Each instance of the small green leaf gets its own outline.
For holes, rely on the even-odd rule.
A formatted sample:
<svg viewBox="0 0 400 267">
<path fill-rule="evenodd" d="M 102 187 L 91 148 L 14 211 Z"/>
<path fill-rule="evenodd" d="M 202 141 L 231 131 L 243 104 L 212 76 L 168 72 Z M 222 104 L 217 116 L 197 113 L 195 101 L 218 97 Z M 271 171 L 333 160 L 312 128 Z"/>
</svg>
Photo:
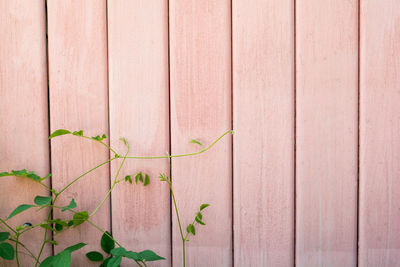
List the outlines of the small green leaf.
<svg viewBox="0 0 400 267">
<path fill-rule="evenodd" d="M 164 174 L 160 174 L 158 178 L 161 180 L 159 181 L 168 181 L 167 178 L 168 177 Z"/>
<path fill-rule="evenodd" d="M 150 261 L 165 260 L 165 258 L 158 255 L 154 252 L 150 250 L 144 250 L 144 251 L 137 253 L 146 261 Z"/>
<path fill-rule="evenodd" d="M 1 257 L 6 260 L 13 260 L 14 258 L 14 249 L 12 245 L 8 243 L 0 243 L 0 257 Z"/>
<path fill-rule="evenodd" d="M 111 258 L 108 262 L 106 266 L 109 267 L 119 267 L 122 260 L 122 256 L 118 256 Z"/>
<path fill-rule="evenodd" d="M 193 224 L 190 224 L 188 225 L 186 231 L 187 229 L 187 233 L 193 233 L 191 234 L 195 235 L 195 228 Z"/>
<path fill-rule="evenodd" d="M 51 203 L 52 197 L 48 196 L 50 197 L 40 196 L 36 196 L 34 200 L 34 203 L 39 206 L 42 206 L 47 205 Z"/>
<path fill-rule="evenodd" d="M 50 240 L 47 242 L 53 245 L 58 245 L 58 243 L 54 240 Z"/>
<path fill-rule="evenodd" d="M 75 131 L 72 133 L 73 135 L 82 137 L 83 135 L 83 130 L 78 130 L 80 131 Z"/>
<path fill-rule="evenodd" d="M 196 217 L 198 217 L 201 221 L 202 217 L 202 213 L 201 212 L 197 212 Z"/>
<path fill-rule="evenodd" d="M 73 252 L 82 248 L 88 244 L 82 243 L 78 243 L 72 246 L 68 247 L 65 249 L 63 250 L 66 251 Z"/>
<path fill-rule="evenodd" d="M 74 209 L 77 205 L 74 199 L 72 199 L 69 204 L 68 206 L 63 207 L 61 211 L 63 212 L 71 209 Z"/>
<path fill-rule="evenodd" d="M 22 212 L 32 207 L 34 207 L 34 205 L 23 204 L 21 205 L 20 205 L 15 209 L 13 211 L 8 217 L 7 219 L 9 219 Z"/>
<path fill-rule="evenodd" d="M 136 174 L 135 178 L 135 182 L 137 185 L 138 181 L 138 180 L 142 182 L 143 182 L 143 177 L 142 172 L 140 172 Z"/>
<path fill-rule="evenodd" d="M 58 223 L 55 223 L 55 228 L 56 232 L 59 232 L 63 230 L 63 225 Z"/>
<path fill-rule="evenodd" d="M 120 137 L 120 140 L 123 141 L 124 145 L 127 146 L 128 146 L 128 142 L 127 141 L 124 137 Z"/>
<path fill-rule="evenodd" d="M 105 260 L 104 259 L 103 255 L 99 252 L 95 251 L 91 251 L 91 252 L 86 253 L 86 257 L 91 261 L 97 262 L 101 261 Z"/>
<path fill-rule="evenodd" d="M 8 240 L 8 239 L 10 235 L 10 233 L 8 232 L 0 232 L 0 242 Z"/>
<path fill-rule="evenodd" d="M 108 235 L 112 235 L 111 234 L 107 232 L 103 234 L 101 240 L 101 247 L 105 253 L 110 254 L 111 250 L 115 247 L 115 241 Z"/>
<path fill-rule="evenodd" d="M 150 181 L 149 178 L 149 176 L 146 172 L 144 182 L 144 186 L 148 185 Z"/>
<path fill-rule="evenodd" d="M 141 261 L 144 259 L 139 255 L 140 254 L 132 251 L 127 251 L 124 256 L 125 257 L 131 259 L 135 261 Z"/>
<path fill-rule="evenodd" d="M 201 146 L 203 145 L 199 140 L 193 139 L 188 142 L 190 143 L 197 144 Z"/>
<path fill-rule="evenodd" d="M 8 176 L 12 176 L 12 174 L 7 172 L 0 172 L 0 177 Z"/>
<path fill-rule="evenodd" d="M 98 135 L 94 137 L 91 137 L 91 139 L 95 140 L 100 142 L 101 141 L 107 138 L 105 134 L 101 135 L 103 136 Z"/>
<path fill-rule="evenodd" d="M 70 131 L 63 129 L 59 129 L 55 131 L 49 136 L 49 139 L 59 136 L 68 134 L 72 133 Z"/>
<path fill-rule="evenodd" d="M 132 183 L 131 175 L 127 175 L 126 177 L 125 175 L 125 181 L 130 183 L 131 185 Z"/>
<path fill-rule="evenodd" d="M 73 217 L 73 224 L 75 227 L 85 222 L 89 217 L 88 211 L 82 211 L 84 212 L 75 213 Z"/>
<path fill-rule="evenodd" d="M 126 253 L 127 252 L 125 248 L 121 247 L 117 247 L 119 248 L 114 248 L 110 251 L 110 255 L 111 254 L 115 256 L 124 256 Z"/>
<path fill-rule="evenodd" d="M 201 211 L 211 205 L 209 204 L 202 204 L 200 207 L 200 211 Z"/>
<path fill-rule="evenodd" d="M 195 221 L 201 225 L 206 225 L 202 220 L 197 217 L 196 216 Z"/>
<path fill-rule="evenodd" d="M 53 231 L 55 231 L 55 229 L 50 226 L 50 225 L 46 223 L 42 223 L 41 225 L 40 223 L 40 227 L 41 227 L 48 230 Z"/>
</svg>

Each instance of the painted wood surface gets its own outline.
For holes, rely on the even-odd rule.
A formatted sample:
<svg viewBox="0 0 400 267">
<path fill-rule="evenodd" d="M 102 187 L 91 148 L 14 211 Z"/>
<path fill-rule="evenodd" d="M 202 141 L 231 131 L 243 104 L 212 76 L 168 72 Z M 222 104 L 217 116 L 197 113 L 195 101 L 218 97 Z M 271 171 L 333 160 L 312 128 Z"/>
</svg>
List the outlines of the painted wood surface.
<svg viewBox="0 0 400 267">
<path fill-rule="evenodd" d="M 85 135 L 92 136 L 105 133 L 108 135 L 107 65 L 106 5 L 106 1 L 101 0 L 91 1 L 62 1 L 50 0 L 48 4 L 48 34 L 49 72 L 51 131 L 60 128 L 74 130 L 84 130 Z M 53 177 L 52 184 L 54 189 L 59 190 L 87 170 L 109 159 L 108 151 L 100 144 L 93 141 L 73 136 L 63 136 L 51 140 L 52 169 Z M 62 196 L 59 201 L 60 205 L 68 205 L 71 198 L 75 199 L 78 205 L 76 210 L 92 212 L 105 196 L 109 186 L 109 170 L 107 165 L 84 177 L 69 188 Z M 86 247 L 73 255 L 73 266 L 90 265 L 83 253 L 98 248 L 102 233 L 90 225 L 86 223 L 73 231 L 61 234 L 55 238 L 61 244 L 55 247 L 56 253 L 65 247 L 81 241 L 88 243 Z M 108 200 L 91 220 L 104 229 L 110 229 L 110 206 Z M 54 217 L 69 218 L 72 214 L 62 214 L 56 211 Z"/>
<path fill-rule="evenodd" d="M 399 266 L 400 258 L 400 188 L 400 82 L 400 2 L 391 0 L 383 2 L 379 1 L 362 1 L 360 13 L 360 148 L 360 183 L 359 262 L 360 266 Z"/>
<path fill-rule="evenodd" d="M 357 117 L 358 89 L 358 1 L 310 0 L 312 1 L 296 1 L 296 112 L 297 116 L 296 124 L 296 266 L 356 266 L 357 239 L 357 167 L 358 121 Z"/>
<path fill-rule="evenodd" d="M 173 155 L 201 150 L 198 145 L 187 143 L 192 139 L 198 139 L 205 144 L 209 144 L 225 131 L 231 129 L 231 82 L 230 1 L 170 1 L 169 6 L 170 40 L 170 79 L 171 101 L 171 150 Z M 205 210 L 203 219 L 207 225 L 203 227 L 197 227 L 197 232 L 195 237 L 190 238 L 187 251 L 187 266 L 230 266 L 232 262 L 232 204 L 231 137 L 227 136 L 211 150 L 199 156 L 188 158 L 172 159 L 172 179 L 185 231 L 187 225 L 192 222 L 196 212 L 202 203 L 210 203 L 211 207 Z M 181 243 L 176 220 L 173 220 L 172 228 L 173 236 L 173 266 L 181 266 Z"/>
<path fill-rule="evenodd" d="M 141 1 L 108 1 L 109 58 L 110 124 L 111 143 L 113 147 L 117 147 L 121 155 L 125 150 L 124 146 L 118 138 L 124 136 L 131 145 L 131 155 L 141 155 L 146 156 L 165 155 L 169 148 L 169 102 L 168 79 L 168 8 L 167 1 L 149 0 Z M 125 164 L 121 172 L 121 178 L 141 171 L 150 175 L 151 179 L 150 185 L 145 187 L 141 184 L 119 184 L 112 194 L 112 218 L 113 234 L 116 239 L 128 249 L 136 251 L 151 249 L 169 260 L 158 263 L 152 263 L 151 266 L 169 266 L 171 258 L 170 235 L 170 201 L 168 184 L 159 182 L 158 177 L 160 173 L 168 173 L 168 159 L 146 160 L 139 160 L 129 159 Z M 112 166 L 112 177 L 114 177 L 121 161 L 113 161 Z"/>
<path fill-rule="evenodd" d="M 0 164 L 0 172 L 15 170 L 28 169 L 44 176 L 49 173 L 47 91 L 45 21 L 45 10 L 44 1 L 0 1 L 0 39 L 2 43 L 0 47 Z M 36 183 L 25 178 L 0 177 L 0 212 L 2 220 L 6 217 L 19 205 L 23 203 L 32 204 L 36 195 L 49 195 L 48 191 Z M 39 213 L 33 210 L 29 210 L 16 216 L 9 221 L 11 225 L 15 226 L 30 222 L 34 224 L 39 222 L 47 216 L 47 210 L 43 210 Z M 43 235 L 43 230 L 36 229 L 21 236 L 21 240 L 35 253 L 39 252 L 40 247 L 35 246 L 35 239 L 41 239 Z M 22 266 L 33 266 L 34 261 L 20 249 L 20 262 Z M 0 258 L 0 266 L 15 266 L 15 263 L 6 262 Z M 47 257 L 51 252 L 51 247 L 47 246 L 44 253 Z"/>
<path fill-rule="evenodd" d="M 233 114 L 235 134 L 233 138 L 234 172 L 234 260 L 235 266 L 292 266 L 294 262 L 294 120 L 294 1 L 267 0 L 253 2 L 250 6 L 247 1 L 235 0 L 233 4 L 232 26 L 233 50 Z"/>
</svg>

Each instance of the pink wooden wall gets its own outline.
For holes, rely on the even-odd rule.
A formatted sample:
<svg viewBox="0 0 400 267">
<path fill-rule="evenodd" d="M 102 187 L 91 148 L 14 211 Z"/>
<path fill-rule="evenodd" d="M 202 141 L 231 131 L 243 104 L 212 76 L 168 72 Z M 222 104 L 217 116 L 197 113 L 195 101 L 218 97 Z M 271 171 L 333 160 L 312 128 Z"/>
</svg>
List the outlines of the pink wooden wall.
<svg viewBox="0 0 400 267">
<path fill-rule="evenodd" d="M 207 145 L 226 130 L 234 128 L 235 136 L 226 138 L 204 155 L 172 160 L 172 175 L 183 223 L 189 223 L 196 209 L 203 202 L 212 203 L 205 216 L 206 224 L 188 244 L 187 266 L 400 266 L 400 1 L 396 0 L 212 0 L 70 0 L 2 0 L 0 7 L 0 171 L 25 168 L 37 171 L 41 176 L 52 171 L 51 187 L 58 189 L 84 171 L 108 159 L 110 155 L 97 144 L 69 136 L 48 141 L 49 132 L 59 128 L 84 131 L 89 135 L 107 133 L 110 145 L 120 147 L 119 136 L 127 137 L 136 155 L 164 155 L 168 151 L 173 154 L 197 151 L 198 147 L 187 142 L 195 137 Z M 167 159 L 152 161 L 128 161 L 121 175 L 143 170 L 155 178 L 149 187 L 119 185 L 93 220 L 103 228 L 112 231 L 115 238 L 132 250 L 152 249 L 168 259 L 150 266 L 180 266 L 181 247 L 175 214 L 171 210 L 169 191 L 165 184 L 156 182 L 156 175 L 168 170 Z M 102 200 L 118 167 L 113 161 L 70 188 L 62 202 L 74 197 L 82 208 L 91 210 Z M 0 216 L 5 217 L 18 204 L 29 201 L 43 191 L 29 182 L 13 178 L 1 178 L 0 183 Z M 98 247 L 100 233 L 89 225 L 82 225 L 74 231 L 57 237 L 60 246 L 45 248 L 46 256 L 81 240 L 91 244 L 73 257 L 73 266 L 90 266 L 83 253 Z M 44 213 L 27 212 L 11 219 L 14 226 L 46 215 Z M 30 245 L 42 234 L 38 230 L 25 237 Z M 0 266 L 9 266 L 0 259 Z"/>
</svg>

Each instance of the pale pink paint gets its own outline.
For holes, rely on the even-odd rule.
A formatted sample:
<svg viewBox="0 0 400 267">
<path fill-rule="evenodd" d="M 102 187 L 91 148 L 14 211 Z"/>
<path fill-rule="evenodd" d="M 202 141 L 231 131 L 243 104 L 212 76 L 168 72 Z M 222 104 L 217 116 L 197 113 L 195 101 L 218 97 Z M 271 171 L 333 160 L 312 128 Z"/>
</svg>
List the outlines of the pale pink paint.
<svg viewBox="0 0 400 267">
<path fill-rule="evenodd" d="M 296 1 L 296 169 L 296 266 L 356 266 L 357 241 L 357 193 L 358 97 L 358 1 L 312 0 L 308 1 Z"/>
<path fill-rule="evenodd" d="M 125 148 L 119 137 L 125 137 L 131 146 L 131 155 L 153 156 L 164 155 L 169 151 L 169 125 L 168 62 L 168 8 L 167 1 L 149 0 L 140 1 L 108 1 L 109 66 L 110 126 L 111 145 L 117 148 L 121 155 L 125 152 Z M 168 159 L 146 160 L 128 159 L 120 174 L 121 178 L 141 171 L 150 175 L 150 184 L 146 186 L 121 182 L 112 193 L 112 223 L 114 237 L 126 248 L 135 251 L 150 249 L 168 260 L 150 263 L 151 266 L 170 266 L 171 257 L 170 234 L 170 206 L 169 187 L 167 183 L 159 181 L 158 177 L 160 173 L 168 173 Z M 112 178 L 113 180 L 121 161 L 113 161 L 112 166 Z"/>
<path fill-rule="evenodd" d="M 360 63 L 360 219 L 359 235 L 360 239 L 359 262 L 361 266 L 399 266 L 400 262 L 400 126 L 400 2 L 395 0 L 383 1 L 361 1 L 361 19 L 360 34 L 361 38 Z"/>
<path fill-rule="evenodd" d="M 49 76 L 51 131 L 61 128 L 73 130 L 84 130 L 86 135 L 91 136 L 104 133 L 108 134 L 107 64 L 106 13 L 106 2 L 102 0 L 90 1 L 64 1 L 48 0 Z M 93 141 L 71 136 L 63 136 L 52 139 L 51 146 L 52 169 L 53 175 L 52 185 L 57 191 L 87 170 L 109 159 L 108 149 Z M 63 194 L 59 201 L 59 205 L 67 205 L 71 198 L 75 198 L 78 206 L 75 210 L 92 212 L 105 196 L 109 186 L 109 175 L 108 164 L 83 178 Z M 99 243 L 102 233 L 87 223 L 74 230 L 58 235 L 56 239 L 60 244 L 54 248 L 56 253 L 65 247 L 81 241 L 89 244 L 73 254 L 73 266 L 90 266 L 90 263 L 83 254 L 99 247 Z M 103 229 L 110 230 L 110 212 L 109 201 L 106 201 L 97 214 L 91 219 Z M 54 218 L 71 218 L 72 214 L 56 212 Z"/>
<path fill-rule="evenodd" d="M 235 0 L 233 4 L 233 86 L 234 150 L 234 260 L 235 266 L 292 266 L 294 262 L 294 76 L 294 6 L 293 1 L 270 0 L 266 1 L 255 1 L 250 5 L 247 1 Z"/>
<path fill-rule="evenodd" d="M 48 175 L 49 169 L 48 134 L 47 91 L 45 23 L 45 12 L 44 1 L 0 1 L 0 38 L 1 42 L 0 49 L 0 172 L 6 171 L 26 169 L 33 171 L 42 176 Z M 33 204 L 33 200 L 36 195 L 45 196 L 49 194 L 47 190 L 27 178 L 0 177 L 0 215 L 3 220 L 20 204 Z M 46 217 L 47 210 L 37 212 L 32 209 L 13 217 L 9 222 L 13 226 L 21 225 L 26 222 L 37 223 Z M 35 253 L 39 252 L 40 247 L 36 245 L 35 239 L 42 239 L 43 229 L 36 229 L 21 236 L 21 240 Z M 33 266 L 34 262 L 30 257 L 20 253 L 20 262 L 22 266 Z M 15 266 L 15 262 L 11 263 L 0 259 L 0 266 Z M 44 257 L 48 256 L 52 249 L 48 245 L 44 251 Z"/>
<path fill-rule="evenodd" d="M 177 154 L 197 151 L 201 149 L 198 145 L 187 142 L 195 137 L 205 144 L 209 144 L 220 135 L 231 128 L 231 82 L 230 19 L 230 1 L 205 1 L 190 0 L 186 1 L 169 1 L 170 37 L 171 125 L 171 139 L 172 153 Z M 232 266 L 232 209 L 231 136 L 227 136 L 211 150 L 202 155 L 189 158 L 177 158 L 172 161 L 172 178 L 184 228 L 193 221 L 196 212 L 202 203 L 208 203 L 212 205 L 204 211 L 204 220 L 207 225 L 202 227 L 198 227 L 196 236 L 190 238 L 187 251 L 187 266 Z M 176 220 L 173 218 L 173 260 L 174 266 L 181 266 L 181 244 Z"/>
</svg>

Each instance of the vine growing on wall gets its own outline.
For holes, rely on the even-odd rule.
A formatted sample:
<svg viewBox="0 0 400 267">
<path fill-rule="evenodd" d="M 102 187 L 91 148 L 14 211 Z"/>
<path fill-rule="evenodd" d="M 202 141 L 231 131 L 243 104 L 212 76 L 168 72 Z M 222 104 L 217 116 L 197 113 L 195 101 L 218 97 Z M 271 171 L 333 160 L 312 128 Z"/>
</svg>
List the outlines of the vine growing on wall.
<svg viewBox="0 0 400 267">
<path fill-rule="evenodd" d="M 58 191 L 46 185 L 45 180 L 50 178 L 51 174 L 41 177 L 32 171 L 22 170 L 13 170 L 9 172 L 1 172 L 0 177 L 12 176 L 26 178 L 41 185 L 49 191 L 49 196 L 35 196 L 31 204 L 22 204 L 17 207 L 5 218 L 0 218 L 0 257 L 4 260 L 16 262 L 17 266 L 21 266 L 19 257 L 22 252 L 32 258 L 33 266 L 38 267 L 70 267 L 72 253 L 84 247 L 86 243 L 81 242 L 70 246 L 56 254 L 42 259 L 45 244 L 58 245 L 55 237 L 61 233 L 74 229 L 85 223 L 95 228 L 101 233 L 100 244 L 102 251 L 91 251 L 86 254 L 87 259 L 94 262 L 99 262 L 100 266 L 109 267 L 118 267 L 124 258 L 133 261 L 139 266 L 145 267 L 150 262 L 154 261 L 165 260 L 165 258 L 158 255 L 152 250 L 136 251 L 129 250 L 117 241 L 111 234 L 94 223 L 91 219 L 100 209 L 110 196 L 115 187 L 121 182 L 120 173 L 127 159 L 159 159 L 164 158 L 168 159 L 168 173 L 159 175 L 158 179 L 169 187 L 182 243 L 182 264 L 186 267 L 186 245 L 190 236 L 196 235 L 196 227 L 205 225 L 203 218 L 203 212 L 210 204 L 202 204 L 196 212 L 192 223 L 186 226 L 182 225 L 171 176 L 171 158 L 194 156 L 205 152 L 210 149 L 225 136 L 234 132 L 231 130 L 227 131 L 208 146 L 197 152 L 177 155 L 153 156 L 129 156 L 130 146 L 125 138 L 121 138 L 126 150 L 123 154 L 117 153 L 115 149 L 105 143 L 106 135 L 85 136 L 82 130 L 78 131 L 71 131 L 63 129 L 58 129 L 51 134 L 49 139 L 65 135 L 70 135 L 95 141 L 108 149 L 113 156 L 72 180 L 68 184 Z M 73 184 L 84 178 L 88 174 L 117 159 L 121 161 L 108 191 L 99 204 L 90 212 L 86 210 L 80 210 L 74 198 L 70 199 L 69 204 L 65 206 L 56 205 L 58 198 Z M 8 220 L 29 209 L 47 209 L 47 217 L 42 221 L 35 224 L 27 223 L 13 227 L 9 224 Z M 21 241 L 21 236 L 35 228 L 43 228 L 43 236 L 36 244 L 39 248 L 39 252 L 35 255 L 31 249 Z M 135 174 L 125 176 L 122 180 L 130 184 L 134 183 L 146 186 L 150 184 L 150 176 L 140 171 Z M 54 210 L 70 214 L 68 219 L 51 218 Z M 188 142 L 202 146 L 200 141 L 194 139 Z"/>
</svg>

